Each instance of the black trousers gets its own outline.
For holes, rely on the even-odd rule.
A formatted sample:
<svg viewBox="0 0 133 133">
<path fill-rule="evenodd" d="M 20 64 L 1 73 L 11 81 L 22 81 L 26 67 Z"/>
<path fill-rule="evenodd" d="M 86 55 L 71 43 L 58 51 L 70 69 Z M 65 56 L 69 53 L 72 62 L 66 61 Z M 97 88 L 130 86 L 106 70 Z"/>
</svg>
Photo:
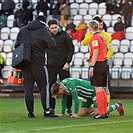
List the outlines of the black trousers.
<svg viewBox="0 0 133 133">
<path fill-rule="evenodd" d="M 49 108 L 49 89 L 48 76 L 48 72 L 46 66 L 37 65 L 33 64 L 30 64 L 30 65 L 26 67 L 23 69 L 22 70 L 22 74 L 24 79 L 24 83 L 25 97 L 25 101 L 28 112 L 34 112 L 34 95 L 33 97 L 34 83 L 36 82 L 39 89 L 39 90 L 41 97 L 41 101 L 44 112 L 48 110 Z"/>
<path fill-rule="evenodd" d="M 53 66 L 49 66 L 47 67 L 48 69 L 49 75 L 49 79 L 50 89 L 52 85 L 53 84 L 57 82 L 57 76 L 59 73 L 59 79 L 60 81 L 66 78 L 70 78 L 70 71 L 68 70 L 69 71 L 62 70 L 62 67 L 60 66 L 57 67 Z M 68 96 L 67 94 L 67 104 L 66 105 L 67 109 L 70 108 L 71 108 L 72 104 L 72 96 L 70 95 Z M 51 92 L 50 94 L 50 108 L 55 109 L 55 105 L 56 103 L 55 98 L 52 98 Z"/>
</svg>

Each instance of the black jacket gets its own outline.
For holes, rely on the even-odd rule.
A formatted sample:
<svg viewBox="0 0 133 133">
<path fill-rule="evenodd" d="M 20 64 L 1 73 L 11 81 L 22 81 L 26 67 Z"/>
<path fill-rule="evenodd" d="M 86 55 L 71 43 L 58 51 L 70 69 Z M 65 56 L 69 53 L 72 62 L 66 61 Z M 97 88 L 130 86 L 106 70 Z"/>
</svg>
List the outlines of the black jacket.
<svg viewBox="0 0 133 133">
<path fill-rule="evenodd" d="M 53 15 L 59 15 L 60 13 L 60 9 L 59 11 L 60 5 L 59 1 L 56 5 L 53 1 L 50 6 L 50 14 Z M 53 9 L 53 7 L 54 7 L 54 8 Z"/>
<path fill-rule="evenodd" d="M 53 66 L 60 66 L 62 67 L 66 62 L 70 63 L 72 59 L 74 52 L 74 46 L 72 40 L 72 39 L 69 34 L 65 31 L 62 30 L 62 29 L 58 29 L 61 31 L 57 31 L 59 32 L 55 35 L 53 35 L 53 39 L 54 38 L 56 43 L 56 47 L 54 51 L 53 49 L 48 50 L 47 57 L 48 55 L 47 63 L 48 65 Z"/>
<path fill-rule="evenodd" d="M 37 8 L 38 13 L 40 12 L 44 12 L 43 13 L 47 18 L 47 10 L 49 10 L 49 8 L 47 2 L 46 2 L 42 0 L 41 1 L 37 3 L 36 10 Z"/>
<path fill-rule="evenodd" d="M 115 23 L 114 27 L 114 31 L 123 31 L 124 29 L 124 24 L 122 22 L 119 22 Z"/>
<path fill-rule="evenodd" d="M 26 43 L 25 42 L 29 36 L 27 29 L 27 27 L 30 32 L 30 37 L 31 53 L 31 63 L 41 65 L 45 65 L 45 50 L 47 49 L 51 49 L 55 48 L 56 43 L 55 42 L 51 35 L 51 34 L 48 30 L 46 26 L 38 20 L 36 20 L 32 21 L 32 22 L 28 24 L 28 26 L 23 27 L 18 34 L 15 45 L 15 48 L 22 44 L 22 43 Z"/>
<path fill-rule="evenodd" d="M 3 13 L 9 16 L 10 14 L 11 16 L 14 12 L 15 6 L 15 2 L 12 0 L 4 0 L 2 3 L 1 7 L 2 11 L 2 13 Z"/>
</svg>

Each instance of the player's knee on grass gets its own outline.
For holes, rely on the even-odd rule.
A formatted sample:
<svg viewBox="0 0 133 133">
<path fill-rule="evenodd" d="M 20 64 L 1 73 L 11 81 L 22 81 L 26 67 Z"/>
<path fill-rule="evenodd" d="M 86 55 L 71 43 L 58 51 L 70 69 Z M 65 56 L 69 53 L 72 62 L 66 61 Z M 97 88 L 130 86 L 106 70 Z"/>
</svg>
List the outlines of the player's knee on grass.
<svg viewBox="0 0 133 133">
<path fill-rule="evenodd" d="M 88 110 L 90 109 L 86 108 L 81 108 L 81 116 L 87 116 L 88 114 Z"/>
</svg>

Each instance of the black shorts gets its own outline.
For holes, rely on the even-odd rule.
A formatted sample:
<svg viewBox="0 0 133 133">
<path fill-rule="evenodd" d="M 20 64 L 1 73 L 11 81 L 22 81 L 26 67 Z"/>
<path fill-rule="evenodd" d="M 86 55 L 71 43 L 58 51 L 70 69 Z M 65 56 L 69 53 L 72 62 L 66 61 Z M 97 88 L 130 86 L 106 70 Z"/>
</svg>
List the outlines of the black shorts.
<svg viewBox="0 0 133 133">
<path fill-rule="evenodd" d="M 95 86 L 99 86 L 100 88 L 100 86 L 105 87 L 107 87 L 107 75 L 108 69 L 107 71 L 107 66 L 106 62 L 96 62 L 95 66 L 94 67 L 94 76 L 90 78 L 91 84 L 91 85 Z"/>
</svg>

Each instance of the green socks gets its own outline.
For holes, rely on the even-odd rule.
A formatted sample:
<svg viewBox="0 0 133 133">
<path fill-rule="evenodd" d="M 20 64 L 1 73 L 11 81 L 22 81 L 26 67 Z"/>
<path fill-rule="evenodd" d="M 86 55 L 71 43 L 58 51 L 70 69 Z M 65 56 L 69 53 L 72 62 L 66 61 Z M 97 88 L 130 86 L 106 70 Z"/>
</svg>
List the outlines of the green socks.
<svg viewBox="0 0 133 133">
<path fill-rule="evenodd" d="M 119 105 L 117 104 L 113 104 L 115 105 L 112 105 L 108 107 L 110 111 L 108 112 L 113 112 L 111 111 L 118 109 Z"/>
</svg>

